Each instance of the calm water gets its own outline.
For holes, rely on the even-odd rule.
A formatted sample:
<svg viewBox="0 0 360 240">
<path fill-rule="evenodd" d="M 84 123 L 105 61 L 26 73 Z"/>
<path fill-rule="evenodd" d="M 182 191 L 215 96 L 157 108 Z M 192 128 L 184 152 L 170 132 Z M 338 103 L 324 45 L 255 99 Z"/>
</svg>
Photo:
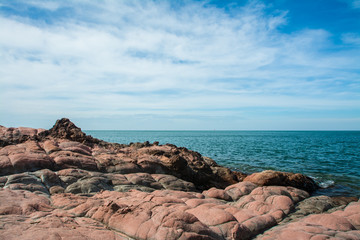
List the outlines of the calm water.
<svg viewBox="0 0 360 240">
<path fill-rule="evenodd" d="M 327 188 L 320 191 L 316 194 L 360 196 L 360 131 L 85 131 L 86 133 L 103 140 L 107 141 L 127 144 L 131 142 L 158 141 L 162 144 L 170 143 L 197 151 L 204 155 L 212 158 L 220 164 L 245 173 L 250 173 L 269 169 L 302 173 L 311 176 L 322 186 Z"/>
</svg>

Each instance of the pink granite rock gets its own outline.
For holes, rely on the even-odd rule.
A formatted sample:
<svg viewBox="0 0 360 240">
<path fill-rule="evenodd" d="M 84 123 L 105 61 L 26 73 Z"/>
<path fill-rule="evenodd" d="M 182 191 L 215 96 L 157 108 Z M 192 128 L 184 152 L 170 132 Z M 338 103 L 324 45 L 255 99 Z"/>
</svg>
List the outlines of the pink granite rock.
<svg viewBox="0 0 360 240">
<path fill-rule="evenodd" d="M 213 198 L 221 199 L 227 201 L 233 200 L 232 199 L 224 190 L 215 188 L 210 188 L 209 190 L 203 191 L 203 193 L 206 197 Z"/>
<path fill-rule="evenodd" d="M 14 191 L 6 189 L 7 190 L 0 190 L 0 222 L 1 226 L 0 231 L 0 239 L 8 240 L 17 239 L 66 239 L 100 239 L 122 240 L 129 239 L 123 234 L 112 231 L 102 224 L 92 219 L 81 217 L 75 217 L 65 210 L 57 209 L 53 208 L 49 199 L 27 191 Z"/>
<path fill-rule="evenodd" d="M 192 237 L 222 239 L 230 239 L 234 236 L 245 238 L 250 238 L 263 231 L 275 225 L 286 216 L 285 212 L 289 212 L 295 203 L 291 197 L 296 191 L 298 196 L 300 190 L 289 187 L 259 187 L 236 202 L 229 202 L 212 198 L 204 198 L 204 194 L 167 190 L 158 190 L 151 193 L 142 192 L 134 190 L 129 192 L 121 192 L 103 191 L 90 198 L 67 194 L 58 194 L 52 196 L 53 205 L 58 208 L 67 209 L 70 213 L 80 217 L 86 216 L 109 226 L 114 229 L 134 238 L 147 239 L 176 239 L 184 237 L 184 233 L 191 234 Z M 305 197 L 307 192 L 302 191 Z"/>
<path fill-rule="evenodd" d="M 259 186 L 253 183 L 244 181 L 236 184 L 231 185 L 225 188 L 225 192 L 235 201 L 236 201 L 241 197 L 250 193 L 256 188 Z"/>
<path fill-rule="evenodd" d="M 284 186 L 290 186 L 305 190 L 305 191 L 312 192 L 317 189 L 317 186 L 315 182 L 310 178 L 304 175 L 297 173 L 292 173 L 282 172 L 270 170 L 268 170 L 261 172 L 252 174 L 248 176 L 243 180 L 246 181 L 252 182 L 258 185 L 265 186 L 273 185 Z"/>
<path fill-rule="evenodd" d="M 360 218 L 360 201 L 351 203 L 343 210 L 339 210 L 330 214 L 331 213 L 316 214 L 310 215 L 297 221 L 292 222 L 281 225 L 267 231 L 262 235 L 257 237 L 257 239 L 279 239 L 279 240 L 292 238 L 305 239 L 360 239 L 360 224 L 359 226 Z"/>
<path fill-rule="evenodd" d="M 0 149 L 0 164 L 2 168 L 0 169 L 0 173 L 5 174 L 15 173 L 18 172 L 35 170 L 45 168 L 53 168 L 53 162 L 51 158 L 44 152 L 37 142 L 33 141 L 27 141 L 27 142 L 15 145 L 11 145 L 4 147 Z"/>
<path fill-rule="evenodd" d="M 348 204 L 349 199 L 333 199 L 326 197 L 310 197 L 307 191 L 311 191 L 317 186 L 305 176 L 297 174 L 267 171 L 248 176 L 217 165 L 215 161 L 190 150 L 169 144 L 163 145 L 146 143 L 135 143 L 128 145 L 109 143 L 88 136 L 67 119 L 60 119 L 51 130 L 42 131 L 26 128 L 0 128 L 0 239 L 164 239 L 250 239 L 256 236 L 260 239 L 287 239 L 291 238 L 308 239 L 359 239 L 360 211 L 360 202 L 351 203 L 346 207 L 335 207 Z M 315 207 L 318 214 L 308 215 L 315 211 L 310 205 Z"/>
</svg>

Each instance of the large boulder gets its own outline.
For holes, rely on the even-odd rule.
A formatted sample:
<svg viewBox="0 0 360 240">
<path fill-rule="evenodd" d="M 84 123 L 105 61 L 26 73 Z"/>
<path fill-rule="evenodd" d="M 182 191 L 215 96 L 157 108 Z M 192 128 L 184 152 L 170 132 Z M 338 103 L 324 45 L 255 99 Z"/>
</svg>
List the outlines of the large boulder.
<svg viewBox="0 0 360 240">
<path fill-rule="evenodd" d="M 318 187 L 314 180 L 302 174 L 296 173 L 283 172 L 270 170 L 260 172 L 252 174 L 243 179 L 244 181 L 248 181 L 256 184 L 262 186 L 269 186 L 273 185 L 282 186 L 290 186 L 305 190 L 305 191 L 312 192 L 319 188 Z"/>
</svg>

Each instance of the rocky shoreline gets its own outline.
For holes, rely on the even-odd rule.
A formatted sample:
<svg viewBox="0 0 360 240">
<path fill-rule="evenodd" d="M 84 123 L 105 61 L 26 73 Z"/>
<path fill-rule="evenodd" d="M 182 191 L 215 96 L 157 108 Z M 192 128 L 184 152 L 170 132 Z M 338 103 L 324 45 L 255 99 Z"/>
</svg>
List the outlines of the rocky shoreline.
<svg viewBox="0 0 360 240">
<path fill-rule="evenodd" d="M 17 239 L 331 239 L 360 239 L 360 202 L 357 198 L 343 197 L 310 196 L 318 187 L 312 179 L 301 174 L 267 171 L 247 175 L 218 165 L 215 161 L 196 152 L 170 144 L 160 145 L 156 142 L 134 143 L 129 145 L 106 142 L 89 136 L 84 133 L 68 119 L 63 118 L 57 121 L 52 129 L 10 128 L 0 126 L 0 240 Z"/>
</svg>

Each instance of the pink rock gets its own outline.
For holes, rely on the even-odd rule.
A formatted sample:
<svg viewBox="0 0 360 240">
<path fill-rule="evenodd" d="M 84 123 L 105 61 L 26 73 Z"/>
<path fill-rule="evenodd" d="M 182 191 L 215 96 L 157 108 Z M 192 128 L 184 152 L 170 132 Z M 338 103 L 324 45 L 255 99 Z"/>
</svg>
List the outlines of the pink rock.
<svg viewBox="0 0 360 240">
<path fill-rule="evenodd" d="M 7 174 L 12 173 L 16 170 L 13 167 L 13 166 L 8 156 L 0 155 L 0 174 Z"/>
<path fill-rule="evenodd" d="M 37 134 L 38 132 L 38 130 L 36 129 L 31 128 L 27 127 L 19 127 L 18 129 L 21 135 L 26 135 L 33 136 Z"/>
<path fill-rule="evenodd" d="M 185 148 L 179 148 L 170 144 L 161 146 L 147 142 L 128 145 L 109 143 L 88 136 L 67 119 L 60 119 L 51 130 L 41 132 L 37 130 L 24 128 L 13 129 L 0 127 L 0 149 L 0 175 L 13 174 L 0 177 L 0 187 L 6 188 L 0 190 L 0 239 L 156 239 L 250 239 L 256 237 L 262 239 L 359 239 L 360 209 L 360 202 L 352 203 L 346 207 L 330 214 L 315 214 L 300 218 L 292 218 L 298 213 L 301 206 L 300 202 L 309 197 L 308 193 L 295 187 L 311 191 L 316 185 L 306 177 L 300 174 L 266 171 L 250 175 L 245 182 L 239 182 L 245 175 L 220 166 L 213 160 Z M 322 199 L 318 198 L 307 203 L 320 203 Z M 335 201 L 349 203 L 348 199 L 338 199 Z"/>
<path fill-rule="evenodd" d="M 203 223 L 206 225 L 211 226 L 217 225 L 236 220 L 234 216 L 226 211 L 222 209 L 216 208 L 216 205 L 212 204 L 203 204 L 193 209 L 187 210 L 187 212 L 192 214 L 196 217 Z"/>
<path fill-rule="evenodd" d="M 290 186 L 305 190 L 306 191 L 311 192 L 317 189 L 317 186 L 315 182 L 310 178 L 304 175 L 300 174 L 289 173 L 270 170 L 268 170 L 261 172 L 252 174 L 244 179 L 244 181 L 247 181 L 252 182 L 258 185 L 265 186 L 273 185 L 284 186 Z"/>
<path fill-rule="evenodd" d="M 339 210 L 330 214 L 322 213 L 324 214 L 316 214 L 310 215 L 304 218 L 297 221 L 273 228 L 269 230 L 263 235 L 258 237 L 257 239 L 286 239 L 298 237 L 300 239 L 332 239 L 360 239 L 360 234 L 359 227 L 355 225 L 352 225 L 352 217 L 357 215 L 357 204 L 360 202 L 355 202 L 350 204 L 343 210 Z"/>
<path fill-rule="evenodd" d="M 47 154 L 51 154 L 52 152 L 59 151 L 61 150 L 54 141 L 50 140 L 45 141 L 43 144 L 42 143 L 44 149 Z"/>
<path fill-rule="evenodd" d="M 360 230 L 356 231 L 346 232 L 340 232 L 336 233 L 335 237 L 341 239 L 356 240 L 360 239 Z"/>
<path fill-rule="evenodd" d="M 233 199 L 223 190 L 215 188 L 212 188 L 206 191 L 203 191 L 203 195 L 207 196 L 205 197 L 221 199 L 227 201 L 229 201 Z"/>
<path fill-rule="evenodd" d="M 97 170 L 97 165 L 95 161 L 92 157 L 78 153 L 69 151 L 56 151 L 58 152 L 54 152 L 50 155 L 53 159 L 56 165 L 57 165 L 61 168 L 72 168 L 70 167 L 90 170 Z"/>
<path fill-rule="evenodd" d="M 251 234 L 252 235 L 254 235 L 260 232 L 264 229 L 267 229 L 277 224 L 276 220 L 269 214 L 264 214 L 266 215 L 257 216 L 249 219 L 241 223 L 241 225 L 243 228 L 248 230 Z"/>
<path fill-rule="evenodd" d="M 346 218 L 340 217 L 333 214 L 322 214 L 318 215 L 312 215 L 303 220 L 309 224 L 317 225 L 321 225 L 329 229 L 336 230 L 345 231 L 354 230 L 355 228 Z"/>
<path fill-rule="evenodd" d="M 285 230 L 281 232 L 279 236 L 275 236 L 274 235 L 275 239 L 283 240 L 292 239 L 296 239 L 309 240 L 312 238 L 312 234 L 300 230 L 292 229 L 288 229 L 290 230 Z"/>
<path fill-rule="evenodd" d="M 49 157 L 45 154 L 40 154 L 27 153 L 23 154 L 16 154 L 9 156 L 12 165 L 16 172 L 17 171 L 26 171 L 39 169 L 46 168 L 52 168 L 53 165 Z"/>
<path fill-rule="evenodd" d="M 16 214 L 21 215 L 27 215 L 34 212 L 39 211 L 49 211 L 53 208 L 50 205 L 50 201 L 46 197 L 38 195 L 28 191 L 18 190 L 15 191 L 7 189 L 0 189 L 0 215 Z"/>
<path fill-rule="evenodd" d="M 67 142 L 62 142 L 59 144 L 59 148 L 63 149 L 62 150 L 75 152 L 86 155 L 90 156 L 92 155 L 92 151 L 91 148 L 85 145 L 78 142 L 70 141 L 65 141 Z"/>
<path fill-rule="evenodd" d="M 236 201 L 241 197 L 248 194 L 257 187 L 259 187 L 255 184 L 250 182 L 241 182 L 229 186 L 225 188 L 225 192 L 235 201 Z"/>
</svg>

